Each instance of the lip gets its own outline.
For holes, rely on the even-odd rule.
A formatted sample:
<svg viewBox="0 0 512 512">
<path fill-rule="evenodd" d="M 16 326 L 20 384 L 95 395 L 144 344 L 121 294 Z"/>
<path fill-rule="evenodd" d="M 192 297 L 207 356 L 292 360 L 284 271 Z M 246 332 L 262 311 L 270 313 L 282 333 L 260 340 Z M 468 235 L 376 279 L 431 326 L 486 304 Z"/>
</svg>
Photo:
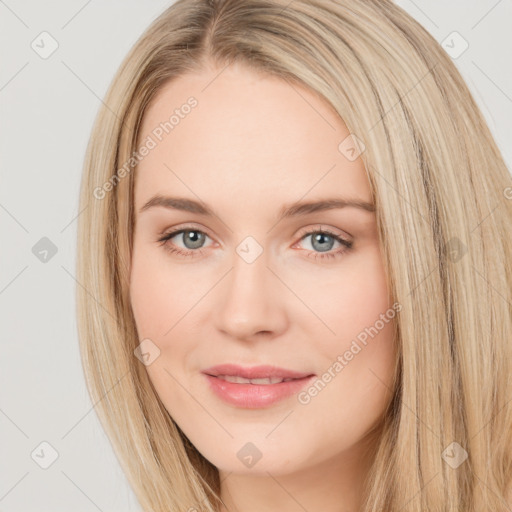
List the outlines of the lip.
<svg viewBox="0 0 512 512">
<path fill-rule="evenodd" d="M 203 371 L 211 390 L 220 398 L 227 403 L 241 408 L 254 409 L 268 407 L 297 393 L 311 382 L 316 375 L 308 374 L 272 366 L 242 367 L 235 365 L 219 365 Z M 294 380 L 285 382 L 264 385 L 245 383 L 233 383 L 221 379 L 216 375 L 227 375 L 238 376 L 251 379 L 270 377 L 290 378 Z"/>
<path fill-rule="evenodd" d="M 201 372 L 212 376 L 225 375 L 238 376 L 249 379 L 272 377 L 287 378 L 299 379 L 313 375 L 312 373 L 302 372 L 286 369 L 271 365 L 264 365 L 248 367 L 244 367 L 233 364 L 221 364 L 206 369 Z"/>
</svg>

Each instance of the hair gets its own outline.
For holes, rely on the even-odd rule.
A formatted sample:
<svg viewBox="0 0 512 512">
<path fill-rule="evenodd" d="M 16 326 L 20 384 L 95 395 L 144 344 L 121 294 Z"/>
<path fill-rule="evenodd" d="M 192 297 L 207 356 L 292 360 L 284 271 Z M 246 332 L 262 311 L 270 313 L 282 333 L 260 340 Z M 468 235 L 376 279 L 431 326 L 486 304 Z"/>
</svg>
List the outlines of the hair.
<svg viewBox="0 0 512 512">
<path fill-rule="evenodd" d="M 257 72 L 307 87 L 330 105 L 365 148 L 361 155 L 375 202 L 382 255 L 392 296 L 402 307 L 396 318 L 399 353 L 394 388 L 367 479 L 362 511 L 499 511 L 511 504 L 512 446 L 512 380 L 508 378 L 512 362 L 512 200 L 511 175 L 478 107 L 454 63 L 435 39 L 413 18 L 389 0 L 296 0 L 287 4 L 279 0 L 179 0 L 164 11 L 137 41 L 116 73 L 97 116 L 86 153 L 80 192 L 77 263 L 77 307 L 80 350 L 87 386 L 99 418 L 141 506 L 147 511 L 188 510 L 219 511 L 220 485 L 218 469 L 198 452 L 166 411 L 134 350 L 140 344 L 129 299 L 129 279 L 134 223 L 134 179 L 134 157 L 144 112 L 164 85 L 185 74 L 240 63 Z M 444 461 L 454 448 L 468 457 L 457 467 Z"/>
</svg>

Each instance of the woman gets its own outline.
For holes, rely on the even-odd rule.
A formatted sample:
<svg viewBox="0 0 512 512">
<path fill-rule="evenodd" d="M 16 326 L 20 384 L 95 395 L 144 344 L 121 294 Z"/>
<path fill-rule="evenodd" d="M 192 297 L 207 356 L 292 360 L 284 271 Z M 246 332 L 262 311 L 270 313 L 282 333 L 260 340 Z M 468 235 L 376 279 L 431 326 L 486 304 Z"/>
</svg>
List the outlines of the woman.
<svg viewBox="0 0 512 512">
<path fill-rule="evenodd" d="M 100 418 L 144 510 L 234 510 L 455 511 L 506 510 L 511 506 L 512 386 L 508 378 L 512 360 L 511 177 L 478 107 L 448 55 L 418 23 L 390 1 L 227 1 L 179 0 L 160 16 L 134 46 L 115 77 L 95 125 L 87 153 L 81 190 L 78 250 L 78 280 L 88 286 L 77 290 L 81 350 L 88 386 Z"/>
</svg>

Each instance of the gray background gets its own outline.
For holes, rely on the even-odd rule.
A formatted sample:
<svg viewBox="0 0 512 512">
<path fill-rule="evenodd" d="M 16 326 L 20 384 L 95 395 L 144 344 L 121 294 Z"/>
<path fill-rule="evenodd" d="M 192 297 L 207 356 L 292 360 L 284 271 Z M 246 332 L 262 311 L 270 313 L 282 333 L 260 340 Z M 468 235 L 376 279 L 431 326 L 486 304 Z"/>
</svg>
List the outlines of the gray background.
<svg viewBox="0 0 512 512">
<path fill-rule="evenodd" d="M 96 417 L 94 408 L 86 392 L 79 356 L 75 316 L 75 245 L 79 182 L 85 148 L 99 104 L 121 60 L 145 28 L 172 2 L 165 0 L 56 1 L 50 2 L 0 0 L 0 33 L 2 53 L 0 72 L 0 152 L 1 158 L 0 219 L 3 236 L 0 272 L 0 309 L 2 316 L 2 331 L 0 367 L 0 436 L 2 442 L 0 464 L 0 511 L 134 511 L 140 510 Z M 449 1 L 401 0 L 397 2 L 414 17 L 441 43 L 455 30 L 469 43 L 468 49 L 454 60 L 480 105 L 507 163 L 511 161 L 512 104 L 511 42 L 512 0 Z M 59 45 L 55 52 L 45 59 L 30 46 L 39 45 L 40 51 L 51 49 L 49 36 L 42 43 L 39 35 L 46 30 Z M 41 238 L 47 237 L 58 251 L 44 262 L 33 254 L 49 243 Z M 47 442 L 58 452 L 58 458 L 45 470 L 39 464 L 51 462 L 51 449 L 40 443 Z M 460 49 L 459 41 L 451 44 Z"/>
</svg>

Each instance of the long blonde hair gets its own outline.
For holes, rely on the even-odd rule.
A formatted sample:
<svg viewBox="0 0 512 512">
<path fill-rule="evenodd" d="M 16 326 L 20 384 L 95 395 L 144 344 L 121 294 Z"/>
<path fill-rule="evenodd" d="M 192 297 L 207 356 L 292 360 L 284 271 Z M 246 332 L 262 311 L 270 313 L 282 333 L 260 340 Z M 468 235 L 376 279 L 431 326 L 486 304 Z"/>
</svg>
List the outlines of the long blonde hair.
<svg viewBox="0 0 512 512">
<path fill-rule="evenodd" d="M 393 298 L 402 305 L 397 317 L 399 356 L 396 384 L 368 478 L 362 511 L 504 511 L 512 476 L 512 380 L 508 378 L 512 364 L 512 179 L 483 116 L 449 56 L 424 28 L 390 0 L 178 0 L 154 21 L 125 58 L 112 83 L 98 115 L 87 150 L 81 186 L 77 260 L 77 307 L 80 348 L 87 385 L 98 415 L 139 502 L 145 511 L 219 510 L 219 471 L 194 448 L 161 404 L 144 367 L 134 354 L 139 342 L 128 296 L 133 226 L 133 191 L 141 120 L 149 104 L 163 85 L 179 76 L 215 64 L 219 70 L 236 61 L 294 84 L 303 84 L 328 101 L 353 134 L 365 144 L 362 157 L 375 199 L 382 253 Z"/>
</svg>

